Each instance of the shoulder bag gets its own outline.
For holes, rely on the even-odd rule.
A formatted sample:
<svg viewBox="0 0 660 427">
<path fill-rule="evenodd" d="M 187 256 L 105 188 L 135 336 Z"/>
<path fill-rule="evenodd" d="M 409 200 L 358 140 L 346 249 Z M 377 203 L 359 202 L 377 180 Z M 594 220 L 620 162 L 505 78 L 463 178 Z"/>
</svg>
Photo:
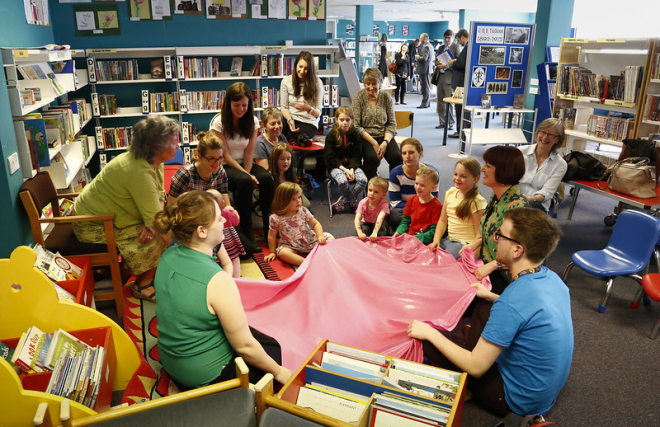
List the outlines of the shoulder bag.
<svg viewBox="0 0 660 427">
<path fill-rule="evenodd" d="M 441 74 L 441 69 L 437 67 L 436 67 L 432 75 L 431 80 L 431 84 L 437 86 L 439 82 L 440 84 Z"/>
<path fill-rule="evenodd" d="M 656 184 L 656 171 L 654 166 L 648 166 L 649 158 L 643 157 L 630 157 L 613 164 L 598 182 L 598 187 L 604 190 L 608 188 L 613 191 L 633 196 L 639 198 L 650 198 L 656 196 L 655 190 Z M 603 186 L 600 183 L 607 178 L 607 185 Z"/>
<path fill-rule="evenodd" d="M 395 61 L 393 61 L 389 66 L 388 68 L 390 72 L 390 73 L 395 74 L 397 70 L 397 62 Z"/>
</svg>

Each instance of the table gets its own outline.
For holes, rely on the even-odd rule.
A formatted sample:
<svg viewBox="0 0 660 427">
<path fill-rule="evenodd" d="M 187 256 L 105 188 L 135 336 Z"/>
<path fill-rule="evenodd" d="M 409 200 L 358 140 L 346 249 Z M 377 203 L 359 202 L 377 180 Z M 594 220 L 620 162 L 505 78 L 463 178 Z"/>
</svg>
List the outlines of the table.
<svg viewBox="0 0 660 427">
<path fill-rule="evenodd" d="M 322 156 L 325 144 L 325 136 L 315 136 L 310 147 L 302 147 L 294 145 L 289 141 L 289 144 L 296 154 L 296 166 L 299 174 L 302 175 L 304 171 L 304 161 L 306 157 L 312 155 L 316 157 Z"/>
<path fill-rule="evenodd" d="M 446 111 L 445 124 L 443 132 L 443 146 L 446 146 L 447 137 L 449 120 L 450 110 L 450 105 L 446 105 Z M 463 104 L 462 98 L 445 97 L 443 100 L 446 104 Z M 460 119 L 456 118 L 456 133 L 460 132 L 460 124 L 458 120 Z"/>
<path fill-rule="evenodd" d="M 598 181 L 575 180 L 567 182 L 574 187 L 573 196 L 568 216 L 568 220 L 571 220 L 572 216 L 578 197 L 580 190 L 583 189 L 635 207 L 644 209 L 646 211 L 657 208 L 660 208 L 660 184 L 657 185 L 655 189 L 656 196 L 651 198 L 638 198 L 613 191 L 609 189 L 603 190 L 597 187 Z"/>
</svg>

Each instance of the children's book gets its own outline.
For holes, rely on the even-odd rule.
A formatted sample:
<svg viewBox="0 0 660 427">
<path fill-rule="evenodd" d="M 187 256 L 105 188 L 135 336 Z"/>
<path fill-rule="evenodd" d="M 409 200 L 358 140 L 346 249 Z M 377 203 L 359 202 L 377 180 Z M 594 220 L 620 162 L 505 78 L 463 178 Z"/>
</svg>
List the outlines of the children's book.
<svg viewBox="0 0 660 427">
<path fill-rule="evenodd" d="M 151 60 L 151 77 L 154 79 L 163 79 L 164 77 L 164 60 L 161 58 L 157 59 L 155 59 Z"/>
<path fill-rule="evenodd" d="M 235 57 L 232 59 L 230 75 L 233 76 L 240 76 L 242 71 L 242 67 L 243 59 L 242 57 Z"/>
<path fill-rule="evenodd" d="M 45 363 L 48 369 L 53 369 L 57 360 L 67 354 L 77 354 L 81 352 L 86 348 L 90 348 L 87 344 L 65 331 L 59 328 L 53 335 Z"/>
</svg>

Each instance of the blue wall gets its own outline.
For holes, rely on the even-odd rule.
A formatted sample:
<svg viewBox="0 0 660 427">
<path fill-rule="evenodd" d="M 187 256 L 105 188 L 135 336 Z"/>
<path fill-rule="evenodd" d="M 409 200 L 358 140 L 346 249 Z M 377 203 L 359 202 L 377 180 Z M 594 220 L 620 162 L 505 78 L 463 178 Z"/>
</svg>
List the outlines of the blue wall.
<svg viewBox="0 0 660 427">
<path fill-rule="evenodd" d="M 115 48 L 138 47 L 199 46 L 283 45 L 286 40 L 293 40 L 294 44 L 305 45 L 326 44 L 326 21 L 300 21 L 265 19 L 228 19 L 208 20 L 204 14 L 173 15 L 172 20 L 152 21 L 129 21 L 129 2 L 105 3 L 118 6 L 119 23 L 121 36 L 95 36 L 77 37 L 75 33 L 75 23 L 73 5 L 51 1 L 51 14 L 54 18 L 54 34 L 59 44 L 68 44 L 76 48 Z"/>
<path fill-rule="evenodd" d="M 461 28 L 465 28 L 469 31 L 470 22 L 473 21 L 485 22 L 514 23 L 534 23 L 536 14 L 534 13 L 524 13 L 506 12 L 490 11 L 468 10 L 461 10 L 460 21 Z"/>
<path fill-rule="evenodd" d="M 17 145 L 12 120 L 5 75 L 3 66 L 0 70 L 0 141 L 1 145 L 0 154 L 0 219 L 0 258 L 8 258 L 12 250 L 17 246 L 31 241 L 31 233 L 25 212 L 18 196 L 18 191 L 23 181 L 22 174 L 20 170 L 9 176 L 6 157 L 17 152 Z M 0 6 L 0 28 L 5 30 L 0 32 L 0 46 L 39 46 L 52 43 L 54 39 L 52 26 L 27 25 L 22 1 L 10 0 L 4 0 Z"/>
<path fill-rule="evenodd" d="M 427 22 L 383 21 L 373 21 L 373 24 L 379 26 L 379 32 L 387 34 L 389 39 L 400 39 L 413 40 L 421 34 L 425 32 L 429 34 L 430 38 L 435 39 L 442 39 L 444 33 L 448 26 L 448 21 L 434 22 Z M 352 36 L 346 35 L 346 25 L 353 25 L 355 28 L 355 22 L 351 20 L 339 20 L 337 24 L 337 38 L 355 38 L 357 34 L 355 30 Z M 395 25 L 395 35 L 389 35 L 388 33 L 388 25 Z M 402 34 L 403 25 L 408 25 L 409 29 L 408 37 Z M 373 34 L 371 31 L 369 35 Z"/>
</svg>

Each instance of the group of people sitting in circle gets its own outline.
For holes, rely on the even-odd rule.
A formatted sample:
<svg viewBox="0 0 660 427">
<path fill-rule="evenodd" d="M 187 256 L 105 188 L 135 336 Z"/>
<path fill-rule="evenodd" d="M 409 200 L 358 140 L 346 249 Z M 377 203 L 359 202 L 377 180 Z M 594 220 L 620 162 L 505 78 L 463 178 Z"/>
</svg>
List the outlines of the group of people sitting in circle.
<svg viewBox="0 0 660 427">
<path fill-rule="evenodd" d="M 249 327 L 233 277 L 240 277 L 239 256 L 260 251 L 252 230 L 253 191 L 257 189 L 269 251 L 267 262 L 277 258 L 298 266 L 315 245 L 332 238 L 311 214 L 292 165 L 293 151 L 288 142 L 299 132 L 315 135 L 321 108 L 321 90 L 312 55 L 304 51 L 296 58 L 294 75 L 282 79 L 282 109 L 266 107 L 260 121 L 255 117 L 251 91 L 245 83 L 237 82 L 228 87 L 221 112 L 211 120 L 210 130 L 197 134 L 197 155 L 192 164 L 181 167 L 172 179 L 167 201 L 164 192 L 163 164 L 175 158 L 180 128 L 175 119 L 152 115 L 136 124 L 130 149 L 111 160 L 76 199 L 73 215 L 113 213 L 116 241 L 127 267 L 136 278 L 131 285 L 135 297 L 156 302 L 161 363 L 181 390 L 225 380 L 234 374 L 233 361 L 239 355 L 249 364 L 252 383 L 265 373 L 272 373 L 277 381 L 285 384 L 292 372 L 281 364 L 281 350 L 277 341 Z M 546 211 L 567 166 L 555 152 L 563 141 L 564 131 L 560 121 L 549 118 L 538 126 L 536 144 L 521 148 L 496 146 L 485 151 L 483 167 L 474 157 L 457 161 L 453 176 L 454 187 L 446 192 L 442 204 L 438 198 L 438 170 L 422 161 L 423 145 L 414 138 L 405 139 L 399 148 L 395 142 L 396 128 L 391 95 L 380 91 L 382 76 L 376 68 L 364 72 L 365 89 L 356 95 L 351 108 L 337 108 L 335 122 L 325 141 L 325 162 L 328 173 L 338 184 L 343 196 L 332 206 L 337 211 L 349 209 L 355 212 L 355 232 L 360 239 L 374 242 L 379 236 L 409 234 L 417 237 L 434 251 L 439 247 L 456 256 L 469 249 L 485 263 L 475 272 L 478 279 L 489 276 L 493 286 L 490 293 L 480 288 L 477 296 L 491 304 L 513 279 L 497 260 L 498 237 L 509 211 L 530 205 Z M 73 223 L 80 242 L 105 243 L 103 224 Z M 430 332 L 413 322 L 408 334 L 436 343 Z M 378 163 L 385 157 L 390 167 L 389 181 L 377 176 Z M 488 203 L 479 192 L 480 171 L 493 194 Z M 484 309 L 474 308 L 483 318 Z M 359 200 L 366 187 L 367 197 Z"/>
</svg>

